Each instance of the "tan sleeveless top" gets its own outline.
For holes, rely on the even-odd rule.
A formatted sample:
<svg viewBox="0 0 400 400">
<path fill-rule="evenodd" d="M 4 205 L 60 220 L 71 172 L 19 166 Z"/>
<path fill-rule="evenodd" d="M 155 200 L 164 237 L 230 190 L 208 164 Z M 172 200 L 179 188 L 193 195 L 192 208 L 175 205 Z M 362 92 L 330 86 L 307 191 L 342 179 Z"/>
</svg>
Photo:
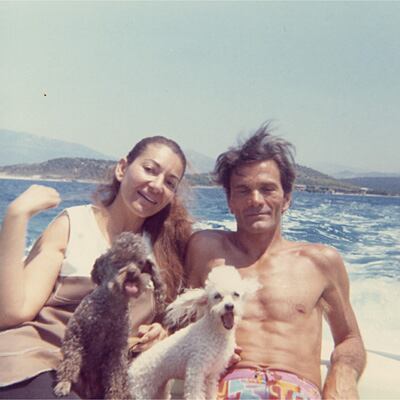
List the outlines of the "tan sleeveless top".
<svg viewBox="0 0 400 400">
<path fill-rule="evenodd" d="M 68 215 L 70 222 L 70 236 L 60 274 L 53 291 L 45 305 L 33 321 L 26 322 L 16 327 L 0 331 L 0 388 L 35 376 L 43 372 L 56 369 L 61 357 L 60 349 L 68 320 L 83 297 L 90 293 L 95 288 L 90 278 L 90 272 L 97 257 L 106 251 L 109 246 L 99 228 L 93 212 L 93 205 L 83 205 L 69 208 L 63 211 Z M 150 289 L 138 297 L 133 311 L 135 323 L 133 329 L 132 335 L 137 334 L 138 325 L 151 323 L 155 315 L 155 305 L 153 293 Z"/>
</svg>

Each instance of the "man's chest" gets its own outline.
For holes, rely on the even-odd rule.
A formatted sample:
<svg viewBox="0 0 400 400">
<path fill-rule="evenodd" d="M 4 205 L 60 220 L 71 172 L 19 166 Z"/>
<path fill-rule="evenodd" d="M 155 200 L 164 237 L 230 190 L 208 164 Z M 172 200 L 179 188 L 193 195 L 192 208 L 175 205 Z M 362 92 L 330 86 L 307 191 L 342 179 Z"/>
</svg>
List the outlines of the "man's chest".
<svg viewBox="0 0 400 400">
<path fill-rule="evenodd" d="M 254 317 L 258 319 L 269 319 L 285 321 L 289 321 L 295 318 L 306 318 L 318 310 L 320 300 L 326 284 L 325 279 L 318 269 L 310 263 L 305 262 L 281 264 L 273 262 L 262 266 L 257 266 L 242 270 L 242 275 L 257 278 L 262 287 L 249 301 L 246 308 L 246 313 L 248 317 Z"/>
<path fill-rule="evenodd" d="M 253 299 L 246 304 L 244 314 L 246 318 L 261 320 L 270 320 L 286 322 L 293 322 L 294 319 L 301 318 L 299 319 L 307 318 L 312 315 L 318 310 L 320 297 L 320 292 L 299 287 L 295 285 L 288 285 L 277 290 L 275 288 L 263 287 L 256 295 Z"/>
</svg>

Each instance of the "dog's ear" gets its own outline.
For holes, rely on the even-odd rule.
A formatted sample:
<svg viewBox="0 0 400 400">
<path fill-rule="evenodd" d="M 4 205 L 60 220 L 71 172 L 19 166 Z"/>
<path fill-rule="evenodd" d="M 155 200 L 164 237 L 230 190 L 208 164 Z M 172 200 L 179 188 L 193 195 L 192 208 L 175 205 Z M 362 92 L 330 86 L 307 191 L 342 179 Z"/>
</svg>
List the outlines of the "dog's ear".
<svg viewBox="0 0 400 400">
<path fill-rule="evenodd" d="M 158 267 L 150 257 L 145 260 L 145 264 L 141 272 L 148 272 L 151 276 L 154 286 L 154 293 L 156 305 L 156 310 L 157 314 L 161 315 L 164 313 L 166 304 L 166 286 L 161 276 L 160 271 Z"/>
<path fill-rule="evenodd" d="M 99 285 L 103 282 L 106 275 L 106 265 L 104 262 L 104 256 L 99 256 L 101 257 L 97 258 L 94 264 L 93 268 L 91 272 L 91 276 L 92 280 L 95 284 Z"/>
<path fill-rule="evenodd" d="M 178 325 L 183 325 L 195 318 L 196 320 L 203 316 L 206 310 L 208 302 L 208 297 L 204 288 L 198 288 L 194 289 L 189 289 L 179 296 L 167 307 L 164 322 L 167 327 L 174 327 Z"/>
</svg>

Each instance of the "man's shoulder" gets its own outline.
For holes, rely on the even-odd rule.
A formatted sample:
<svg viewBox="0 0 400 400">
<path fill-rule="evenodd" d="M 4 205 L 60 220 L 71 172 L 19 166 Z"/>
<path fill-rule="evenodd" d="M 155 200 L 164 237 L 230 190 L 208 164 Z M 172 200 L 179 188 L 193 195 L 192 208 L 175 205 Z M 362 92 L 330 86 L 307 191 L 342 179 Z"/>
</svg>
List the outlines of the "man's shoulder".
<svg viewBox="0 0 400 400">
<path fill-rule="evenodd" d="M 226 244 L 229 233 L 225 231 L 211 230 L 204 230 L 193 233 L 188 244 L 186 255 L 186 263 L 191 266 L 196 265 L 200 265 L 205 266 L 210 264 L 214 264 L 215 260 L 224 259 L 226 254 Z"/>
<path fill-rule="evenodd" d="M 288 250 L 297 254 L 304 257 L 308 258 L 317 264 L 323 266 L 330 266 L 342 261 L 342 258 L 338 250 L 331 246 L 324 244 L 320 243 L 298 242 L 290 242 L 287 248 Z"/>
<path fill-rule="evenodd" d="M 219 230 L 214 230 L 208 229 L 210 230 L 203 230 L 193 233 L 190 239 L 190 244 L 197 246 L 195 247 L 201 246 L 205 246 L 210 245 L 210 242 L 217 243 L 221 243 L 228 239 L 229 233 L 230 232 Z"/>
<path fill-rule="evenodd" d="M 194 287 L 198 287 L 202 286 L 208 273 L 217 260 L 223 258 L 224 250 L 224 243 L 228 234 L 228 232 L 216 230 L 202 230 L 194 233 L 190 238 L 186 255 L 185 263 L 188 273 L 188 278 L 189 286 Z"/>
</svg>

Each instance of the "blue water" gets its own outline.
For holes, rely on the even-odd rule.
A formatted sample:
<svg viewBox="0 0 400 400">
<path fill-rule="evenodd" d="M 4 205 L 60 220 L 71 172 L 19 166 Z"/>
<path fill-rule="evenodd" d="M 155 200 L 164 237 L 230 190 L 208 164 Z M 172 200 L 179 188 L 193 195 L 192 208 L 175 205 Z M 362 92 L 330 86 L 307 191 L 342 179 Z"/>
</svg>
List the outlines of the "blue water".
<svg viewBox="0 0 400 400">
<path fill-rule="evenodd" d="M 367 347 L 379 351 L 400 354 L 400 319 L 396 310 L 400 309 L 400 230 L 400 197 L 367 197 L 296 192 L 291 207 L 284 217 L 283 224 L 283 232 L 286 238 L 291 240 L 323 243 L 337 248 L 345 260 L 351 283 L 351 298 L 359 323 Z M 0 220 L 2 220 L 7 204 L 33 183 L 45 184 L 58 190 L 63 200 L 57 209 L 49 210 L 34 217 L 29 224 L 27 243 L 27 249 L 49 222 L 65 207 L 90 202 L 90 196 L 96 185 L 76 182 L 37 182 L 25 180 L 0 180 Z M 223 191 L 217 188 L 194 188 L 188 205 L 190 210 L 197 220 L 196 229 L 235 229 L 235 222 L 227 207 Z"/>
<path fill-rule="evenodd" d="M 400 280 L 400 197 L 369 197 L 295 192 L 292 205 L 284 217 L 283 224 L 283 234 L 288 240 L 322 243 L 336 247 L 342 254 L 348 264 L 350 275 L 364 277 L 387 277 L 396 280 Z M 200 220 L 199 227 L 203 228 L 208 227 L 214 229 L 235 229 L 234 219 L 227 207 L 224 193 L 220 189 L 214 188 L 195 189 L 195 201 L 191 208 L 193 213 Z"/>
</svg>

